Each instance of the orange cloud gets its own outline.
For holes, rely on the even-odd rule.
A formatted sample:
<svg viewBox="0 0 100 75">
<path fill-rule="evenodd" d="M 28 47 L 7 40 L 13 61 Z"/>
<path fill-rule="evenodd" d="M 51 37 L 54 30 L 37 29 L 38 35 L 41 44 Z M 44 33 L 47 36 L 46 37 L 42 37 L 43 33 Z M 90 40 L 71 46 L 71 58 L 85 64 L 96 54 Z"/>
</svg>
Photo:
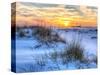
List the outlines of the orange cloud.
<svg viewBox="0 0 100 75">
<path fill-rule="evenodd" d="M 52 26 L 56 27 L 65 28 L 75 26 L 90 26 L 95 27 L 97 24 L 97 9 L 96 7 L 84 6 L 79 6 L 65 5 L 61 5 L 47 4 L 49 5 L 45 4 L 47 5 L 43 4 L 34 4 L 30 3 L 18 2 L 16 5 L 16 22 L 18 26 L 25 26 L 23 25 L 32 26 L 37 25 L 48 26 Z"/>
</svg>

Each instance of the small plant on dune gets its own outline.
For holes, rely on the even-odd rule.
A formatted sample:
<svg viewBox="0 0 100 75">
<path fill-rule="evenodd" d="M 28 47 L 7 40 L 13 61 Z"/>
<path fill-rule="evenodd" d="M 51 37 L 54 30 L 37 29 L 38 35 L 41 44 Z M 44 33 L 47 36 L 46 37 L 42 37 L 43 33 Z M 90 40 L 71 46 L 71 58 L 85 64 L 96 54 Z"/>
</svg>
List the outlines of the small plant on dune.
<svg viewBox="0 0 100 75">
<path fill-rule="evenodd" d="M 25 37 L 25 32 L 21 30 L 19 33 L 19 37 Z"/>
<path fill-rule="evenodd" d="M 60 71 L 59 61 L 58 61 L 60 53 L 58 53 L 55 49 L 53 53 L 50 53 L 51 60 L 54 62 L 55 62 L 57 69 L 59 69 Z"/>
<path fill-rule="evenodd" d="M 65 49 L 62 57 L 66 57 L 66 59 L 71 60 L 82 60 L 84 57 L 84 48 L 82 47 L 80 42 L 76 40 L 71 41 L 68 45 L 66 49 L 65 47 Z"/>
<path fill-rule="evenodd" d="M 43 27 L 39 27 L 35 28 L 35 31 L 33 31 L 33 35 L 37 35 L 35 36 L 43 38 L 49 36 L 51 34 L 51 30 L 47 28 Z"/>
<path fill-rule="evenodd" d="M 56 45 L 55 44 L 59 42 L 64 43 L 66 43 L 65 40 L 64 40 L 61 38 L 60 37 L 55 31 L 55 34 L 51 34 L 53 33 L 53 30 L 51 28 L 41 27 L 37 27 L 33 33 L 33 37 L 34 35 L 39 42 L 40 43 L 43 45 L 45 45 L 49 47 L 53 45 L 50 44 Z M 36 47 L 38 47 L 42 46 L 40 45 L 38 46 Z"/>
<path fill-rule="evenodd" d="M 37 65 L 42 68 L 46 65 L 46 61 L 47 61 L 45 57 L 44 56 L 40 56 L 37 58 L 35 58 L 36 65 Z"/>
<path fill-rule="evenodd" d="M 58 53 L 55 49 L 53 53 L 50 53 L 50 57 L 51 57 L 53 61 L 57 61 L 58 57 Z"/>
<path fill-rule="evenodd" d="M 18 28 L 16 29 L 19 37 L 22 38 L 26 36 L 26 34 L 23 28 Z"/>
</svg>

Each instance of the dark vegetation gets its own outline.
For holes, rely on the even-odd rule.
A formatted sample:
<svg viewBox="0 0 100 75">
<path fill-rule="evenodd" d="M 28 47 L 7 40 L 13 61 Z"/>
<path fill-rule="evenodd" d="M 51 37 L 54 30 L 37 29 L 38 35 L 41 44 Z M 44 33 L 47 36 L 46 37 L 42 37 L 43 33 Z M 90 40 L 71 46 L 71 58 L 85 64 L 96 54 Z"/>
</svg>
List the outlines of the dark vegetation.
<svg viewBox="0 0 100 75">
<path fill-rule="evenodd" d="M 61 38 L 58 34 L 51 29 L 49 28 L 41 27 L 37 27 L 39 28 L 36 28 L 32 35 L 36 37 L 36 38 L 39 42 L 41 45 L 45 45 L 49 47 L 51 47 L 55 46 L 57 43 L 61 43 L 66 44 L 65 40 Z M 40 45 L 37 45 L 36 47 L 37 49 L 37 46 L 40 47 Z M 53 45 L 53 46 L 52 46 L 52 45 Z"/>
</svg>

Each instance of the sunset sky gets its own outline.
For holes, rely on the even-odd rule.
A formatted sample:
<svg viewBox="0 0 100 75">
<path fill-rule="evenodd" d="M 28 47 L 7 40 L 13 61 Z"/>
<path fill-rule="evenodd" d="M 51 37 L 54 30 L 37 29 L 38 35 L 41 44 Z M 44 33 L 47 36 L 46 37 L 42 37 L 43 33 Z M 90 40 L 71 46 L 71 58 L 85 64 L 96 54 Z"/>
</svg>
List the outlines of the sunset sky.
<svg viewBox="0 0 100 75">
<path fill-rule="evenodd" d="M 16 12 L 16 24 L 19 26 L 26 26 L 24 25 L 29 26 L 39 25 L 42 26 L 40 25 L 45 26 L 52 26 L 56 27 L 65 28 L 78 26 L 87 27 L 85 26 L 92 27 L 96 27 L 97 25 L 97 8 L 92 6 L 83 6 L 69 5 L 53 4 L 45 4 L 33 3 L 21 2 L 17 2 L 16 5 L 16 11 L 14 11 L 15 9 L 13 4 L 12 7 L 12 23 L 13 21 L 15 16 L 14 12 Z"/>
</svg>

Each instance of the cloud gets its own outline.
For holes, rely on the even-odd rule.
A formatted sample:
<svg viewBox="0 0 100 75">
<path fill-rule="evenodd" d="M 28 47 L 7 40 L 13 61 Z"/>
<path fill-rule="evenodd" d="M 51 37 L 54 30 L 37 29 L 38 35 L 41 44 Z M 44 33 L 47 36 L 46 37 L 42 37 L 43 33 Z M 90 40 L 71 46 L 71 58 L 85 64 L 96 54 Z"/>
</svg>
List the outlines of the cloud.
<svg viewBox="0 0 100 75">
<path fill-rule="evenodd" d="M 77 22 L 80 21 L 79 25 L 80 24 L 88 24 L 86 25 L 91 24 L 96 24 L 95 21 L 96 23 L 97 12 L 97 8 L 92 6 L 82 6 L 76 5 L 78 6 L 74 5 L 64 5 L 60 4 L 62 5 L 54 4 L 47 4 L 33 3 L 27 2 L 29 3 L 23 2 L 19 2 L 15 5 L 17 6 L 16 9 L 16 14 L 18 16 L 16 16 L 18 20 L 16 21 L 22 24 L 23 22 L 24 24 L 24 21 L 28 23 L 30 25 L 36 24 L 38 21 L 38 25 L 40 23 L 41 25 L 41 21 L 49 24 L 57 24 L 58 26 L 58 23 L 62 25 L 67 24 L 67 20 L 68 21 L 72 22 L 72 23 L 69 24 L 74 24 L 73 22 L 75 21 Z M 12 10 L 14 10 L 15 10 L 14 7 L 15 6 L 12 6 Z M 87 20 L 87 21 L 92 23 L 90 23 L 88 23 L 85 21 Z M 66 23 L 62 23 L 64 22 L 66 21 Z M 12 11 L 14 12 L 15 12 L 15 11 Z M 15 13 L 11 13 L 13 14 Z M 52 18 L 52 22 L 51 20 Z M 91 21 L 94 21 L 92 22 Z"/>
<path fill-rule="evenodd" d="M 28 3 L 24 2 L 21 2 L 19 3 L 25 6 L 35 7 L 39 8 L 52 7 L 57 7 L 59 5 L 57 4 L 47 4 L 41 3 L 43 4 L 39 3 L 35 3 L 27 2 Z"/>
</svg>

